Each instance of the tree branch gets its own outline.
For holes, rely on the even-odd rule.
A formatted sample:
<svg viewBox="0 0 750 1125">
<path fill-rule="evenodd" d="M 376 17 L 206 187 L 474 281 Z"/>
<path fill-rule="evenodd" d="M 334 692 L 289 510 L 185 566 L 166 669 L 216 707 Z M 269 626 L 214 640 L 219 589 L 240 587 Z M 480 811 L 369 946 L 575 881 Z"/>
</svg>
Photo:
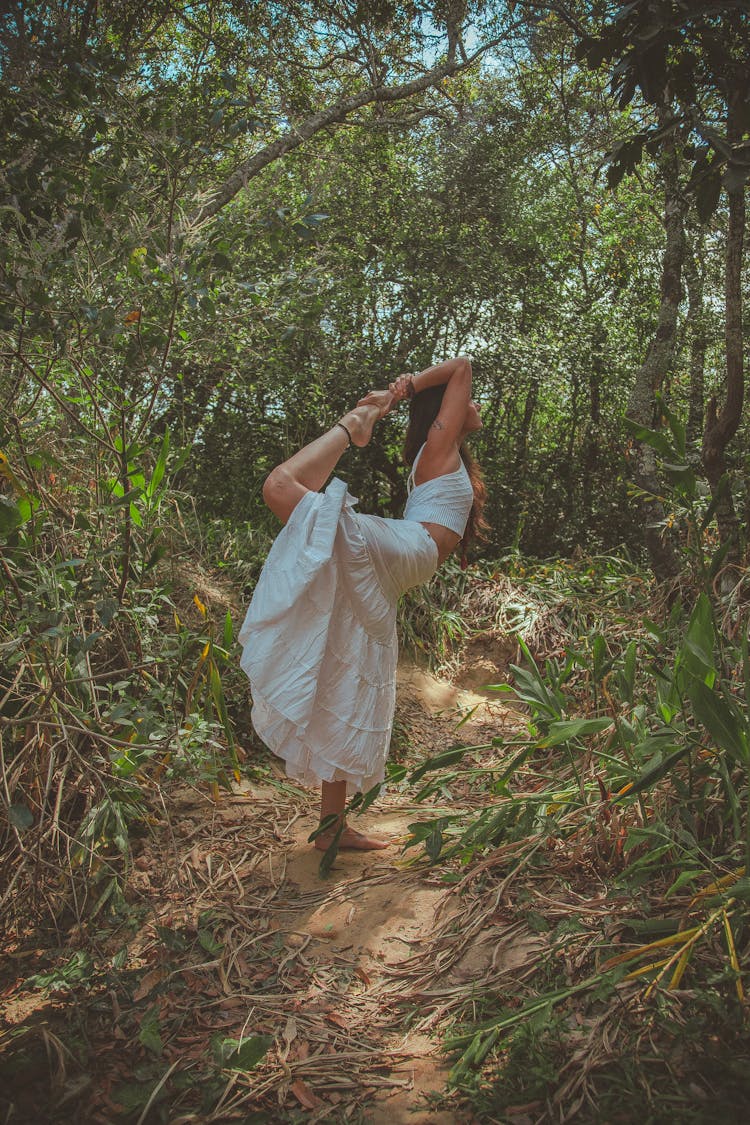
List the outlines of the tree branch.
<svg viewBox="0 0 750 1125">
<path fill-rule="evenodd" d="M 333 124 L 339 123 L 356 110 L 372 103 L 388 104 L 409 98 L 435 85 L 445 77 L 467 69 L 483 54 L 501 41 L 497 39 L 489 42 L 462 62 L 456 62 L 454 48 L 445 62 L 431 69 L 417 79 L 392 87 L 370 87 L 356 94 L 343 99 L 313 114 L 300 124 L 290 129 L 249 158 L 207 199 L 193 216 L 185 221 L 184 228 L 194 229 L 214 216 L 228 204 L 252 178 L 273 162 L 300 146 L 321 130 Z"/>
</svg>

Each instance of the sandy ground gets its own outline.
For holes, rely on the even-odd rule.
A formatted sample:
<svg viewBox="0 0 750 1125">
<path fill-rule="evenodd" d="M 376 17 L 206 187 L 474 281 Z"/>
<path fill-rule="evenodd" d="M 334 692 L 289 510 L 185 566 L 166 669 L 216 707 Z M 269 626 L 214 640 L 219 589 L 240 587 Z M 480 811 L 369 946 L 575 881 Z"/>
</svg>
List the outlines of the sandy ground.
<svg viewBox="0 0 750 1125">
<path fill-rule="evenodd" d="M 317 822 L 317 796 L 287 783 L 281 762 L 213 801 L 205 786 L 183 786 L 172 792 L 154 831 L 137 839 L 124 893 L 141 925 L 91 943 L 87 928 L 76 923 L 64 937 L 58 960 L 65 964 L 76 949 L 91 950 L 103 966 L 116 953 L 123 957 L 122 1006 L 111 992 L 112 1015 L 87 1014 L 87 1033 L 96 1070 L 87 1120 L 115 1120 L 119 1087 L 147 1059 L 138 1036 L 146 1013 L 158 1013 L 165 1051 L 153 1064 L 162 1069 L 203 1067 L 211 1037 L 265 1035 L 274 1045 L 260 1066 L 232 1079 L 218 1119 L 233 1121 L 278 1105 L 281 1119 L 383 1125 L 465 1125 L 472 1120 L 444 1095 L 449 1064 L 440 1050 L 440 1036 L 446 1029 L 442 999 L 502 979 L 525 959 L 524 946 L 508 933 L 508 916 L 480 917 L 477 932 L 462 930 L 465 906 L 442 866 L 427 865 L 422 846 L 404 850 L 411 824 L 451 813 L 465 816 L 481 808 L 487 792 L 462 781 L 418 804 L 414 785 L 393 785 L 352 825 L 390 839 L 388 850 L 340 853 L 326 878 L 320 872 L 321 854 L 307 841 Z M 471 747 L 471 761 L 502 760 L 504 737 L 516 734 L 521 718 L 494 695 L 443 681 L 408 663 L 399 669 L 398 706 L 390 758 L 410 768 L 457 743 Z M 67 994 L 17 987 L 38 968 L 35 951 L 23 950 L 6 992 L 6 1020 L 40 1024 L 39 1051 L 44 1049 L 48 1025 L 64 1032 Z M 53 1080 L 73 1103 L 91 1079 L 85 1062 L 78 1071 L 72 1056 Z M 14 1118 L 23 1122 L 23 1106 L 41 1104 L 30 1086 Z M 502 678 L 485 647 L 487 683 Z M 216 945 L 195 942 L 207 929 L 216 934 Z"/>
<path fill-rule="evenodd" d="M 304 950 L 305 960 L 315 974 L 324 974 L 345 963 L 365 982 L 368 1003 L 349 1008 L 350 997 L 340 996 L 336 1012 L 349 1023 L 387 1003 L 389 972 L 428 947 L 438 914 L 443 921 L 456 907 L 448 898 L 438 870 L 415 869 L 409 861 L 418 851 L 402 852 L 410 823 L 434 814 L 434 810 L 396 793 L 387 793 L 355 823 L 356 828 L 391 839 L 391 846 L 383 852 L 341 852 L 324 882 L 319 873 L 320 854 L 306 841 L 317 822 L 313 801 L 289 827 L 276 875 L 280 888 L 270 925 L 280 931 L 289 950 Z M 518 725 L 518 715 L 499 704 L 496 696 L 459 688 L 407 663 L 399 669 L 397 728 L 407 733 L 409 755 L 423 759 L 456 741 L 476 745 L 502 734 L 505 728 Z M 388 1033 L 385 1047 L 395 1054 L 388 1085 L 365 1106 L 363 1120 L 371 1125 L 393 1125 L 397 1123 L 448 1125 L 469 1119 L 431 1107 L 429 1099 L 443 1094 L 449 1068 L 435 1040 L 420 1030 L 405 1026 Z M 487 964 L 493 948 L 479 945 L 457 967 L 454 983 L 470 978 L 476 966 Z M 240 787 L 257 800 L 267 795 L 253 785 Z M 457 723 L 466 720 L 457 732 Z"/>
</svg>

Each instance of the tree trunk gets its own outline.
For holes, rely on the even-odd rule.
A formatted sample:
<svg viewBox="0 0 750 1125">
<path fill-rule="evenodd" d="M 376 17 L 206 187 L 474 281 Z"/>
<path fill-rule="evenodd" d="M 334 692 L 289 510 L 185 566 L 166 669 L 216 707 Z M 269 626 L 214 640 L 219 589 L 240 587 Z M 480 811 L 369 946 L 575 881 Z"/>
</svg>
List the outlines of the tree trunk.
<svg viewBox="0 0 750 1125">
<path fill-rule="evenodd" d="M 665 139 L 662 166 L 665 195 L 664 221 L 666 241 L 662 264 L 659 313 L 657 327 L 643 362 L 636 375 L 627 411 L 628 417 L 643 426 L 654 428 L 656 423 L 655 394 L 661 388 L 673 362 L 675 347 L 677 316 L 681 293 L 681 272 L 685 246 L 684 227 L 685 204 L 679 186 L 679 159 L 673 137 Z M 654 574 L 660 582 L 676 577 L 681 567 L 673 539 L 664 529 L 665 511 L 659 496 L 663 486 L 657 471 L 656 455 L 653 448 L 641 442 L 634 442 L 633 473 L 637 487 L 650 495 L 639 500 L 645 531 L 645 540 Z M 660 113 L 660 124 L 667 118 L 666 106 Z"/>
<path fill-rule="evenodd" d="M 540 381 L 538 375 L 533 374 L 525 399 L 523 417 L 519 423 L 514 445 L 514 452 L 510 476 L 512 492 L 514 500 L 513 513 L 516 528 L 515 535 L 519 539 L 526 516 L 527 492 L 526 483 L 529 437 L 538 399 Z"/>
<path fill-rule="evenodd" d="M 726 395 L 720 411 L 715 395 L 708 402 L 703 440 L 703 464 L 716 504 L 716 515 L 721 545 L 727 547 L 726 562 L 732 569 L 740 564 L 740 529 L 728 480 L 724 480 L 726 472 L 726 448 L 737 430 L 741 417 L 744 395 L 743 341 L 742 334 L 742 267 L 745 214 L 744 183 L 736 175 L 732 177 L 733 165 L 729 162 L 728 215 L 726 249 L 725 294 Z M 736 143 L 741 135 L 737 120 L 739 105 L 737 95 L 730 101 L 728 117 L 728 138 L 731 144 Z"/>
<path fill-rule="evenodd" d="M 686 434 L 688 446 L 695 447 L 701 440 L 703 434 L 705 402 L 704 388 L 705 358 L 707 347 L 707 327 L 704 303 L 704 271 L 702 258 L 703 242 L 703 232 L 699 229 L 686 250 L 684 269 L 689 303 L 688 312 L 689 334 L 689 398 Z"/>
<path fill-rule="evenodd" d="M 594 491 L 599 469 L 600 452 L 599 435 L 601 419 L 601 389 L 606 367 L 606 333 L 602 325 L 597 325 L 593 342 L 591 364 L 589 375 L 589 418 L 587 423 L 583 448 L 583 481 L 582 486 L 583 508 L 590 526 L 592 520 L 594 503 Z"/>
</svg>

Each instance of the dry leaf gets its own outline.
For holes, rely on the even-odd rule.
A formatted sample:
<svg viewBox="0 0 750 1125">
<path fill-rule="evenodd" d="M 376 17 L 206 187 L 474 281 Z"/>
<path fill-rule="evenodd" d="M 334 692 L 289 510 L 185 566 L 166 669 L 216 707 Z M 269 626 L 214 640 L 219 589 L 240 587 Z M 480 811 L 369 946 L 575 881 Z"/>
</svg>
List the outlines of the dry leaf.
<svg viewBox="0 0 750 1125">
<path fill-rule="evenodd" d="M 241 996 L 230 996 L 220 1002 L 219 1007 L 224 1010 L 233 1009 L 239 1007 L 247 1007 L 246 1002 Z"/>
<path fill-rule="evenodd" d="M 316 1096 L 309 1086 L 300 1079 L 297 1079 L 290 1087 L 291 1091 L 303 1107 L 309 1109 L 316 1109 L 321 1103 L 320 1099 Z"/>
<path fill-rule="evenodd" d="M 289 1045 L 293 1042 L 297 1035 L 297 1023 L 294 1016 L 290 1015 L 288 1018 L 283 1034 L 283 1038 L 286 1044 Z"/>
<path fill-rule="evenodd" d="M 136 1003 L 146 997 L 164 977 L 163 969 L 157 968 L 145 974 L 141 980 L 138 987 L 134 993 L 133 998 Z"/>
</svg>

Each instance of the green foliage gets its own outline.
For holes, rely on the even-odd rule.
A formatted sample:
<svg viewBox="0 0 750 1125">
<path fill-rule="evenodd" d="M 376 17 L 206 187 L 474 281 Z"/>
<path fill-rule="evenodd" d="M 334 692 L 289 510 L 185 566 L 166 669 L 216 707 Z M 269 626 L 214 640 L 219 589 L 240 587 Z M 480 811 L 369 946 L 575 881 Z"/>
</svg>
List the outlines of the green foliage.
<svg viewBox="0 0 750 1125">
<path fill-rule="evenodd" d="M 239 1040 L 217 1036 L 212 1043 L 212 1048 L 215 1060 L 221 1067 L 231 1070 L 246 1071 L 256 1066 L 266 1054 L 273 1042 L 273 1038 L 268 1036 L 252 1036 L 243 1038 Z"/>
<path fill-rule="evenodd" d="M 644 815 L 643 797 L 665 778 L 670 778 L 684 801 L 697 810 L 705 808 L 720 791 L 737 815 L 733 816 L 734 838 L 724 839 L 726 848 L 749 846 L 741 827 L 743 803 L 750 799 L 750 728 L 743 694 L 741 701 L 729 675 L 719 676 L 719 669 L 742 667 L 742 651 L 727 643 L 715 627 L 712 606 L 706 594 L 699 594 L 689 618 L 674 622 L 674 656 L 668 665 L 660 657 L 659 648 L 650 641 L 630 642 L 620 654 L 602 662 L 601 635 L 594 635 L 589 650 L 572 650 L 564 663 L 550 659 L 541 671 L 521 640 L 526 666 L 512 665 L 514 695 L 528 706 L 532 720 L 529 739 L 495 781 L 501 797 L 494 811 L 485 809 L 475 823 L 465 826 L 447 855 L 461 854 L 462 842 L 470 849 L 498 838 L 487 826 L 507 828 L 515 820 L 517 835 L 528 821 L 511 811 L 518 803 L 508 788 L 515 772 L 533 757 L 557 747 L 564 749 L 577 784 L 565 793 L 558 781 L 527 800 L 530 807 L 547 808 L 547 831 L 575 806 L 587 817 L 595 815 L 599 807 L 597 787 L 584 776 L 591 765 L 610 800 L 629 806 L 635 800 Z M 594 695 L 606 702 L 608 714 L 587 718 L 567 718 L 577 708 L 574 673 L 582 674 Z M 458 746 L 422 764 L 410 777 L 416 782 L 428 771 L 461 762 L 469 748 Z M 668 833 L 666 851 L 677 846 L 677 839 Z M 736 769 L 743 771 L 740 785 L 733 779 Z M 637 658 L 642 672 L 636 681 Z M 688 774 L 681 772 L 687 761 Z"/>
<path fill-rule="evenodd" d="M 4 920 L 21 928 L 45 914 L 59 928 L 129 907 L 122 893 L 134 839 L 149 828 L 164 781 L 208 784 L 215 799 L 240 768 L 233 709 L 247 698 L 235 667 L 233 598 L 206 606 L 190 567 L 211 565 L 246 596 L 277 528 L 260 501 L 263 477 L 279 460 L 322 431 L 369 386 L 448 353 L 471 350 L 486 428 L 474 441 L 488 483 L 489 555 L 513 575 L 510 593 L 498 574 L 446 565 L 430 586 L 405 598 L 399 622 L 405 647 L 445 665 L 469 638 L 480 598 L 491 628 L 517 630 L 521 641 L 512 690 L 529 723 L 495 769 L 476 760 L 483 748 L 452 743 L 410 772 L 419 800 L 448 799 L 467 778 L 490 789 L 477 815 L 413 821 L 410 841 L 435 865 L 470 866 L 502 851 L 504 879 L 545 870 L 558 852 L 600 849 L 590 866 L 632 899 L 661 886 L 670 916 L 637 919 L 645 957 L 657 933 L 679 940 L 679 972 L 694 972 L 695 1002 L 719 1011 L 742 981 L 735 963 L 748 887 L 738 864 L 750 858 L 750 663 L 742 603 L 715 603 L 714 584 L 725 557 L 713 530 L 723 487 L 743 511 L 746 467 L 738 457 L 711 501 L 681 416 L 691 390 L 686 332 L 657 419 L 632 434 L 659 454 L 669 508 L 662 531 L 678 530 L 684 550 L 682 594 L 666 624 L 641 620 L 648 584 L 618 550 L 623 542 L 636 558 L 644 540 L 628 496 L 624 404 L 655 327 L 663 228 L 654 202 L 664 129 L 690 127 L 679 157 L 702 222 L 721 221 L 722 189 L 738 190 L 748 164 L 729 136 L 727 90 L 733 89 L 741 126 L 746 108 L 744 13 L 726 22 L 663 4 L 630 3 L 607 20 L 572 4 L 590 71 L 577 66 L 569 24 L 534 5 L 369 4 L 321 11 L 307 4 L 241 5 L 26 3 L 0 13 L 0 189 L 0 550 L 3 827 L 0 832 Z M 481 1011 L 487 1026 L 467 1030 L 455 1075 L 463 1083 L 513 1035 L 520 1067 L 536 1054 L 531 1093 L 543 1099 L 567 1037 L 572 1002 L 603 1004 L 619 973 L 604 968 L 573 982 L 552 973 L 514 1009 Z M 168 1116 L 169 1026 L 159 996 L 129 1030 L 143 1061 L 111 1095 L 124 1114 Z M 403 425 L 390 418 L 368 449 L 350 453 L 339 467 L 365 510 L 398 516 L 404 503 Z M 461 57 L 472 41 L 498 40 L 491 67 L 464 71 L 404 102 L 360 102 L 342 130 L 318 111 L 421 75 L 447 44 Z M 259 1066 L 271 1046 L 268 1035 L 214 1038 L 203 1115 L 213 1114 L 237 1073 Z M 706 392 L 716 389 L 723 242 L 714 236 L 705 245 Z M 227 938 L 215 917 L 201 916 L 194 935 L 165 923 L 155 929 L 161 951 L 222 959 Z M 571 554 L 581 548 L 617 552 L 620 561 L 526 571 L 524 552 Z M 30 982 L 57 991 L 90 986 L 93 970 L 83 953 Z M 726 944 L 726 962 L 694 965 L 693 929 L 705 947 Z M 665 127 L 648 117 L 668 87 L 676 99 Z M 688 938 L 677 915 L 694 892 L 699 916 Z M 675 968 L 667 957 L 649 978 L 669 991 Z M 614 103 L 598 64 L 619 60 Z M 350 801 L 351 813 L 368 809 L 380 786 Z M 539 911 L 525 916 L 538 934 L 550 930 Z M 336 838 L 320 861 L 325 872 L 336 856 Z M 597 173 L 609 159 L 609 188 Z"/>
<path fill-rule="evenodd" d="M 25 988 L 39 989 L 56 992 L 73 989 L 82 983 L 89 981 L 93 972 L 93 967 L 90 955 L 84 951 L 77 951 L 66 964 L 54 969 L 49 972 L 35 974 L 27 979 L 25 983 Z"/>
<path fill-rule="evenodd" d="M 466 633 L 466 626 L 461 615 L 462 597 L 469 581 L 466 571 L 462 571 L 457 561 L 450 559 L 439 570 L 428 585 L 414 587 L 400 600 L 398 611 L 398 628 L 402 644 L 408 651 L 426 656 L 434 665 L 447 661 L 450 655 L 460 644 Z"/>
<path fill-rule="evenodd" d="M 691 604 L 675 604 L 664 627 L 626 615 L 627 629 L 613 604 L 610 621 L 567 647 L 565 656 L 538 663 L 522 641 L 523 664 L 511 666 L 513 695 L 528 708 L 528 737 L 515 740 L 501 761 L 474 763 L 473 752 L 494 750 L 500 739 L 485 747 L 454 745 L 412 770 L 411 782 L 435 775 L 416 795 L 420 801 L 437 792 L 450 799 L 454 785 L 472 780 L 487 787 L 484 807 L 470 819 L 443 816 L 412 823 L 407 847 L 422 846 L 429 863 L 491 866 L 493 856 L 500 856 L 503 887 L 523 872 L 555 867 L 557 856 L 594 846 L 614 900 L 630 902 L 628 923 L 644 944 L 621 954 L 602 933 L 591 932 L 585 972 L 557 983 L 539 979 L 529 995 L 505 1009 L 490 999 L 447 1045 L 459 1052 L 451 1073 L 452 1084 L 470 1094 L 474 1108 L 496 1111 L 554 1089 L 554 1060 L 567 1042 L 576 1043 L 575 1024 L 562 1014 L 576 1010 L 579 1023 L 602 1019 L 600 1002 L 627 979 L 646 987 L 645 997 L 665 995 L 665 1005 L 687 972 L 693 994 L 728 1021 L 732 1004 L 744 997 L 735 949 L 734 920 L 743 916 L 750 857 L 750 727 L 746 697 L 747 644 L 744 626 L 727 637 L 716 624 L 724 607 L 695 587 Z M 725 950 L 717 972 L 715 939 L 724 928 Z M 641 917 L 636 896 L 653 903 L 654 916 Z M 538 1062 L 523 1072 L 529 1043 L 538 1049 Z M 545 933 L 550 927 L 541 915 L 528 927 Z M 682 915 L 669 914 L 671 902 L 681 902 Z M 601 1106 L 610 1094 L 603 1079 Z M 668 1020 L 658 1034 L 670 1036 Z"/>
<path fill-rule="evenodd" d="M 729 114 L 746 123 L 750 114 L 750 57 L 747 50 L 750 23 L 742 5 L 728 4 L 723 12 L 714 3 L 680 3 L 655 5 L 648 0 L 635 0 L 592 22 L 591 32 L 579 36 L 575 53 L 595 70 L 607 63 L 611 68 L 612 90 L 623 110 L 639 94 L 648 105 L 668 110 L 668 122 L 652 125 L 615 145 L 609 156 L 608 180 L 613 188 L 642 161 L 644 150 L 656 155 L 665 137 L 688 127 L 696 143 L 688 145 L 686 155 L 693 160 L 689 184 L 701 221 L 708 222 L 717 206 L 721 189 L 738 190 L 747 182 L 750 171 L 737 144 L 736 130 L 727 126 Z M 708 102 L 713 106 L 709 114 L 704 108 Z"/>
<path fill-rule="evenodd" d="M 150 449 L 133 442 L 125 451 L 128 486 L 101 471 L 93 483 L 73 459 L 77 444 L 68 441 L 66 460 L 42 427 L 27 434 L 23 460 L 10 468 L 24 495 L 34 498 L 27 519 L 5 530 L 0 588 L 5 608 L 0 636 L 3 658 L 5 799 L 11 828 L 1 844 L 4 870 L 21 864 L 6 904 L 9 918 L 27 879 L 32 879 L 25 911 L 33 904 L 33 867 L 28 861 L 36 848 L 55 850 L 63 825 L 69 840 L 67 889 L 83 876 L 94 892 L 88 908 L 94 915 L 105 906 L 122 905 L 119 879 L 130 858 L 130 835 L 149 820 L 149 791 L 161 776 L 196 775 L 216 786 L 237 763 L 222 677 L 232 660 L 233 626 L 228 612 L 217 629 L 199 598 L 197 620 L 186 625 L 176 611 L 163 558 L 180 543 L 182 532 L 165 517 L 178 498 L 172 482 L 186 460 L 183 452 L 171 450 L 168 432 Z M 84 800 L 72 780 L 81 773 L 76 763 L 84 763 L 88 782 Z"/>
<path fill-rule="evenodd" d="M 481 1077 L 466 1080 L 473 1110 L 479 1119 L 501 1118 L 516 1106 L 560 1098 L 560 1074 L 585 1079 L 588 1103 L 577 1111 L 578 1119 L 592 1125 L 601 1120 L 640 1119 L 662 1125 L 678 1119 L 688 1125 L 704 1125 L 718 1114 L 730 1121 L 740 1121 L 750 1103 L 750 1089 L 747 1078 L 748 1041 L 744 1028 L 727 1013 L 712 1010 L 707 996 L 696 996 L 683 1007 L 673 1002 L 654 1007 L 649 1017 L 649 1036 L 659 1053 L 646 1056 L 636 1046 L 643 1026 L 626 1023 L 620 1003 L 617 1017 L 607 1018 L 600 1003 L 588 1003 L 584 997 L 557 1008 L 536 1023 L 524 1022 L 503 1040 L 503 1048 L 491 1057 Z M 616 1032 L 619 1046 L 616 1052 L 605 1051 L 601 1038 Z"/>
</svg>

